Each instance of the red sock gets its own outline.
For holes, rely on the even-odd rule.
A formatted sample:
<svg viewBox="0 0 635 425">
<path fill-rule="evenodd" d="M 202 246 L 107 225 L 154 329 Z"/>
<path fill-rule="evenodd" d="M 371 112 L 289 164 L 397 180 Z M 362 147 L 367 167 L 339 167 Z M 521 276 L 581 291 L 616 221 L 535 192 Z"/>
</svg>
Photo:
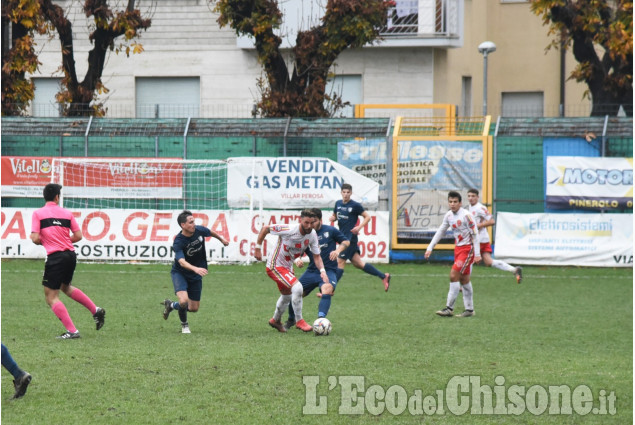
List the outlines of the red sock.
<svg viewBox="0 0 635 425">
<path fill-rule="evenodd" d="M 91 313 L 91 314 L 95 314 L 96 310 L 96 306 L 88 296 L 83 293 L 80 289 L 76 289 L 71 293 L 70 298 L 86 307 Z"/>
<path fill-rule="evenodd" d="M 67 331 L 75 333 L 77 330 L 72 321 L 64 304 L 60 301 L 52 305 L 51 308 L 53 312 L 59 319 L 67 330 Z"/>
</svg>

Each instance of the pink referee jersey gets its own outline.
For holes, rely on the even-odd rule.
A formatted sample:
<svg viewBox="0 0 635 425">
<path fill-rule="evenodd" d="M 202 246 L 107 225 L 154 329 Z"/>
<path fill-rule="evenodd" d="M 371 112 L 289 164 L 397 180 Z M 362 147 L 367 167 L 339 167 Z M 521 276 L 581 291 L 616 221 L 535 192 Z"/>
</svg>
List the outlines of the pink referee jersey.
<svg viewBox="0 0 635 425">
<path fill-rule="evenodd" d="M 60 251 L 74 251 L 74 247 L 70 238 L 70 233 L 73 233 L 80 229 L 78 224 L 73 216 L 71 212 L 61 207 L 54 202 L 47 202 L 45 206 L 35 211 L 32 217 L 32 233 L 39 233 L 41 242 L 45 249 L 48 255 Z"/>
</svg>

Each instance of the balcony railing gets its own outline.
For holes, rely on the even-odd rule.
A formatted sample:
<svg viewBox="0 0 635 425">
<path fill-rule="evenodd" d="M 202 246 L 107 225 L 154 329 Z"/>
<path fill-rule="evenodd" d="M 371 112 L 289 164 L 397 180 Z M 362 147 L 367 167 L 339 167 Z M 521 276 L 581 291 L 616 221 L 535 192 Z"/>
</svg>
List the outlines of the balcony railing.
<svg viewBox="0 0 635 425">
<path fill-rule="evenodd" d="M 449 38 L 456 39 L 460 38 L 461 26 L 461 14 L 462 0 L 395 0 L 395 6 L 389 10 L 386 26 L 380 31 L 380 35 L 386 40 L 394 38 Z"/>
</svg>

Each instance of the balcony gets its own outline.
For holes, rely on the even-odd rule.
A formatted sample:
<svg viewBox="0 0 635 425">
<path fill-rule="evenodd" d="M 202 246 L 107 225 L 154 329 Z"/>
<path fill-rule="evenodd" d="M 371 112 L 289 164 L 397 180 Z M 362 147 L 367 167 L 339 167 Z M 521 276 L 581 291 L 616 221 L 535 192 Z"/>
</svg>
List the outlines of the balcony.
<svg viewBox="0 0 635 425">
<path fill-rule="evenodd" d="M 386 24 L 380 31 L 381 40 L 367 47 L 461 47 L 463 42 L 463 20 L 464 0 L 395 0 L 395 6 L 390 8 Z M 282 48 L 290 48 L 294 46 L 298 31 L 320 24 L 320 20 L 323 15 L 326 0 L 288 0 L 279 4 L 283 13 L 283 22 L 281 27 L 276 33 L 282 37 Z M 238 36 L 237 41 L 237 47 L 245 49 L 254 49 L 254 43 L 251 36 Z"/>
<path fill-rule="evenodd" d="M 383 40 L 378 45 L 387 47 L 416 46 L 451 47 L 460 47 L 462 43 L 463 11 L 463 0 L 395 0 L 395 6 L 390 9 L 386 26 L 379 31 Z"/>
</svg>

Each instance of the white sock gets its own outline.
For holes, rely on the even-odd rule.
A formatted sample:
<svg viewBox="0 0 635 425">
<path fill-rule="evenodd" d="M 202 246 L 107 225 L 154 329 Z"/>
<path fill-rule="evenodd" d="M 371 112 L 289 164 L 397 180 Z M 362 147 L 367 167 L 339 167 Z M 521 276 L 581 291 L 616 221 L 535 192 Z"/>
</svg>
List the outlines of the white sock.
<svg viewBox="0 0 635 425">
<path fill-rule="evenodd" d="M 464 305 L 466 310 L 472 310 L 474 309 L 473 304 L 473 288 L 471 282 L 469 282 L 461 287 L 463 287 L 463 297 Z"/>
<path fill-rule="evenodd" d="M 291 302 L 291 295 L 281 295 L 278 300 L 276 305 L 276 309 L 275 309 L 273 318 L 277 321 L 280 321 L 283 313 L 287 311 L 289 303 Z"/>
<path fill-rule="evenodd" d="M 493 260 L 492 265 L 492 267 L 505 271 L 514 273 L 516 269 L 516 267 L 510 265 L 500 260 Z"/>
<path fill-rule="evenodd" d="M 460 283 L 458 282 L 450 282 L 449 291 L 448 293 L 446 306 L 453 310 L 454 306 L 454 305 L 459 292 L 460 287 Z"/>
<path fill-rule="evenodd" d="M 292 291 L 291 300 L 293 307 L 293 311 L 294 309 L 296 323 L 303 319 L 302 315 L 303 293 L 303 287 L 301 283 L 297 283 L 292 286 Z"/>
</svg>

